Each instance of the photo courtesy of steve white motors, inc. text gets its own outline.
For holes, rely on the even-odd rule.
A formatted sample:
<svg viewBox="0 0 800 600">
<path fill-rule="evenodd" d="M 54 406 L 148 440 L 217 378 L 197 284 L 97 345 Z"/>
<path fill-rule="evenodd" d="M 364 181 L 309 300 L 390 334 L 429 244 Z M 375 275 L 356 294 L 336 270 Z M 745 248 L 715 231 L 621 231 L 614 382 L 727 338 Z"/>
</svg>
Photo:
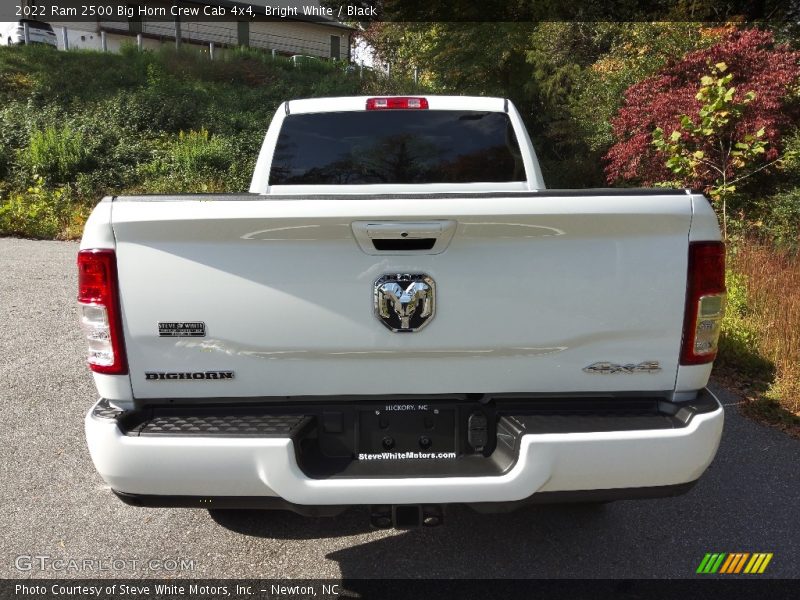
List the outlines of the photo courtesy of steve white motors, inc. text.
<svg viewBox="0 0 800 600">
<path fill-rule="evenodd" d="M 324 583 L 262 582 L 258 585 L 232 584 L 180 583 L 158 583 L 148 584 L 106 583 L 97 581 L 92 583 L 76 584 L 63 583 L 51 584 L 15 584 L 15 596 L 20 597 L 43 597 L 47 596 L 82 597 L 117 597 L 146 598 L 154 596 L 217 598 L 215 597 L 243 597 L 267 594 L 271 597 L 306 597 L 338 598 L 343 590 L 338 583 Z"/>
</svg>

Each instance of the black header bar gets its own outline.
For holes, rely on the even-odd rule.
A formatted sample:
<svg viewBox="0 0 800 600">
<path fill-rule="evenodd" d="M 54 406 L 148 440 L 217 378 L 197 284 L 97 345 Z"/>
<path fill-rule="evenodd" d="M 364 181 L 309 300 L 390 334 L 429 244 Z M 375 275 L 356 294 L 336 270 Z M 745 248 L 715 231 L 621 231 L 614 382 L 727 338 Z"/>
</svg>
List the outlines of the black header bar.
<svg viewBox="0 0 800 600">
<path fill-rule="evenodd" d="M 12 21 L 24 18 L 37 19 L 53 23 L 116 20 L 150 20 L 171 21 L 177 19 L 189 22 L 267 20 L 308 21 L 334 24 L 344 23 L 356 28 L 374 21 L 418 22 L 529 22 L 552 21 L 639 21 L 750 22 L 797 23 L 800 19 L 800 0 L 704 0 L 700 2 L 688 2 L 684 0 L 589 0 L 565 2 L 560 0 L 453 0 L 438 2 L 427 0 L 255 0 L 251 2 L 234 0 L 8 0 L 0 3 L 0 21 Z"/>
<path fill-rule="evenodd" d="M 552 580 L 532 579 L 519 580 L 509 579 L 440 580 L 422 579 L 340 579 L 274 580 L 256 579 L 244 580 L 222 579 L 34 579 L 0 580 L 0 598 L 18 600 L 81 600 L 98 599 L 107 600 L 156 598 L 160 600 L 216 600 L 223 598 L 234 600 L 296 600 L 352 598 L 391 600 L 401 599 L 452 598 L 460 600 L 516 599 L 577 600 L 588 598 L 595 600 L 656 600 L 680 598 L 733 600 L 763 598 L 781 600 L 795 597 L 797 581 L 768 579 L 761 576 L 731 576 L 724 578 L 699 576 L 693 579 L 669 580 L 603 580 L 569 579 Z M 483 567 L 478 563 L 475 570 L 480 571 Z"/>
</svg>

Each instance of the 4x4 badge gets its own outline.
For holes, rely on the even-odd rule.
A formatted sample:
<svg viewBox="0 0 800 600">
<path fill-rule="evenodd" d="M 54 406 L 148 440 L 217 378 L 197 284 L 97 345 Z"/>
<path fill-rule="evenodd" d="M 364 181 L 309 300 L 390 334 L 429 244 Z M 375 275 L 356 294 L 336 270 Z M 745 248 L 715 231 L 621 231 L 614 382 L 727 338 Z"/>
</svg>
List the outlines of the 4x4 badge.
<svg viewBox="0 0 800 600">
<path fill-rule="evenodd" d="M 660 372 L 661 368 L 658 361 L 646 361 L 636 364 L 627 364 L 623 365 L 607 362 L 596 362 L 582 369 L 584 372 L 596 374 L 615 374 L 622 373 L 626 374 L 645 373 L 653 373 Z"/>
</svg>

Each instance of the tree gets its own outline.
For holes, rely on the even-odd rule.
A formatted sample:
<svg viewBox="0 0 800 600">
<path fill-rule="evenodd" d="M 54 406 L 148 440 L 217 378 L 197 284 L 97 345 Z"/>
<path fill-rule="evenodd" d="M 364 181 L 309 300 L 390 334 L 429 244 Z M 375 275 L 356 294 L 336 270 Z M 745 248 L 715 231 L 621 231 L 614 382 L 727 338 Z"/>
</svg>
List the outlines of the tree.
<svg viewBox="0 0 800 600">
<path fill-rule="evenodd" d="M 391 65 L 392 74 L 409 77 L 414 67 L 418 68 L 426 83 L 439 93 L 496 95 L 519 98 L 524 97 L 521 91 L 530 77 L 531 67 L 526 64 L 524 53 L 531 27 L 531 24 L 494 22 L 482 23 L 442 22 L 434 23 L 416 23 L 373 22 L 360 35 L 374 50 L 378 59 Z"/>
<path fill-rule="evenodd" d="M 571 112 L 591 150 L 606 152 L 613 142 L 611 122 L 622 104 L 625 92 L 630 86 L 656 74 L 666 66 L 677 62 L 687 53 L 709 47 L 735 30 L 734 26 L 712 27 L 702 23 L 682 22 L 638 22 L 634 23 L 616 23 L 617 31 L 610 49 L 598 57 L 586 71 L 571 99 Z"/>
<path fill-rule="evenodd" d="M 625 103 L 613 121 L 613 134 L 617 141 L 606 154 L 606 175 L 609 183 L 620 181 L 650 185 L 679 178 L 681 185 L 702 189 L 720 197 L 720 185 L 729 192 L 732 182 L 752 169 L 772 164 L 780 157 L 781 135 L 797 120 L 800 96 L 797 86 L 800 79 L 800 52 L 793 51 L 786 45 L 776 45 L 770 32 L 754 29 L 732 32 L 718 43 L 706 49 L 688 53 L 682 60 L 664 68 L 656 75 L 631 86 L 625 94 Z M 666 131 L 673 132 L 668 139 L 663 138 Z M 717 72 L 708 75 L 717 64 Z M 725 67 L 723 76 L 720 65 Z"/>
<path fill-rule="evenodd" d="M 613 143 L 611 121 L 621 106 L 625 90 L 635 83 L 653 75 L 689 52 L 712 45 L 731 31 L 732 27 L 709 27 L 701 23 L 634 22 L 612 23 L 548 23 L 538 24 L 531 35 L 527 58 L 534 68 L 528 91 L 538 99 L 537 113 L 540 117 L 535 123 L 534 133 L 539 132 L 539 154 L 550 184 L 568 187 L 589 185 L 598 186 L 604 182 L 602 156 Z"/>
<path fill-rule="evenodd" d="M 736 191 L 737 184 L 788 157 L 786 152 L 783 157 L 770 160 L 764 159 L 768 145 L 764 139 L 765 131 L 763 127 L 754 132 L 743 132 L 739 123 L 748 105 L 756 98 L 756 92 L 750 91 L 736 99 L 736 88 L 731 85 L 732 73 L 724 74 L 728 66 L 724 63 L 719 63 L 712 68 L 712 74 L 701 77 L 701 86 L 695 98 L 702 102 L 696 118 L 685 115 L 680 116 L 680 128 L 674 131 L 667 138 L 661 128 L 656 128 L 653 134 L 653 146 L 666 157 L 665 166 L 680 179 L 700 179 L 711 182 L 708 191 L 711 199 L 722 204 L 723 224 L 723 235 L 727 239 L 727 201 Z"/>
</svg>

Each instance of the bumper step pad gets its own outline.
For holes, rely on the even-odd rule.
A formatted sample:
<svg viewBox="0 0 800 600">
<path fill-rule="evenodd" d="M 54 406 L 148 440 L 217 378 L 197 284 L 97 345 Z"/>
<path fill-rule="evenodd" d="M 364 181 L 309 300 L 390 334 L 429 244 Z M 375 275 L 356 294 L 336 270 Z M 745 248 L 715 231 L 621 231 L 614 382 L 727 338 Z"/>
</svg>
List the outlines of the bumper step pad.
<svg viewBox="0 0 800 600">
<path fill-rule="evenodd" d="M 301 415 L 269 415 L 265 414 L 219 415 L 210 414 L 185 416 L 175 415 L 158 415 L 129 431 L 128 435 L 148 436 L 153 435 L 177 435 L 220 436 L 289 437 L 306 423 L 310 423 L 312 418 Z"/>
<path fill-rule="evenodd" d="M 168 408 L 155 408 L 125 413 L 104 400 L 96 405 L 92 415 L 97 418 L 116 419 L 122 431 L 129 436 L 184 436 L 261 437 L 293 437 L 312 424 L 313 418 L 302 414 L 275 414 L 258 407 L 212 407 L 208 408 L 196 407 L 188 413 L 184 410 Z"/>
</svg>

